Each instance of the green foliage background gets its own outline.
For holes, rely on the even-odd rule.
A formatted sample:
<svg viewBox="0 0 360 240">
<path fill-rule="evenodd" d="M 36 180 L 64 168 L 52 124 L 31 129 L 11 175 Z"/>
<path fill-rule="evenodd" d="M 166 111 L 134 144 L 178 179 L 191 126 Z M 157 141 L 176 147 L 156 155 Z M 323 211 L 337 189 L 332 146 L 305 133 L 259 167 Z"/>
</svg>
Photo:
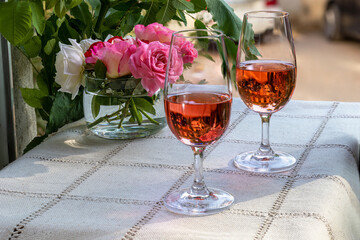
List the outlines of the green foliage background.
<svg viewBox="0 0 360 240">
<path fill-rule="evenodd" d="M 36 109 L 40 115 L 47 123 L 44 136 L 36 137 L 25 150 L 26 152 L 44 140 L 50 134 L 66 124 L 77 120 L 83 117 L 82 96 L 82 90 L 72 101 L 70 94 L 57 91 L 60 87 L 55 81 L 55 64 L 56 54 L 59 50 L 59 42 L 69 44 L 68 37 L 79 41 L 90 37 L 102 40 L 109 34 L 116 36 L 123 36 L 131 32 L 136 23 L 146 25 L 156 22 L 166 25 L 169 21 L 174 20 L 187 26 L 186 14 L 195 18 L 193 14 L 202 11 L 207 11 L 211 13 L 215 22 L 212 28 L 218 28 L 227 35 L 226 43 L 229 57 L 235 62 L 236 58 L 237 47 L 234 41 L 238 40 L 241 27 L 241 21 L 234 13 L 224 0 L 193 0 L 189 1 L 183 0 L 10 0 L 0 3 L 0 33 L 12 44 L 22 51 L 32 63 L 37 59 L 41 60 L 42 68 L 37 71 L 36 83 L 37 87 L 33 89 L 25 88 L 21 90 L 25 102 Z M 194 28 L 208 28 L 201 20 L 195 19 Z M 249 42 L 253 41 L 249 36 Z"/>
</svg>

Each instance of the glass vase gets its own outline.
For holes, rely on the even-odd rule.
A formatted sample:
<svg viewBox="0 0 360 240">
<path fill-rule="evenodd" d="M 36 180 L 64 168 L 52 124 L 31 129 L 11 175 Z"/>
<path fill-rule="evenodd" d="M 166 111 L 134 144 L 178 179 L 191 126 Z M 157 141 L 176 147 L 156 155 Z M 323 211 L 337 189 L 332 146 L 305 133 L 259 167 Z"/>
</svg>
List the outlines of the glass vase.
<svg viewBox="0 0 360 240">
<path fill-rule="evenodd" d="M 132 77 L 113 79 L 102 79 L 86 75 L 85 78 L 85 89 L 83 97 L 83 106 L 86 123 L 89 130 L 99 137 L 110 139 L 130 139 L 146 137 L 156 133 L 166 126 L 166 121 L 163 103 L 163 91 L 159 90 L 153 96 L 149 96 L 140 83 L 141 79 L 136 79 Z"/>
</svg>

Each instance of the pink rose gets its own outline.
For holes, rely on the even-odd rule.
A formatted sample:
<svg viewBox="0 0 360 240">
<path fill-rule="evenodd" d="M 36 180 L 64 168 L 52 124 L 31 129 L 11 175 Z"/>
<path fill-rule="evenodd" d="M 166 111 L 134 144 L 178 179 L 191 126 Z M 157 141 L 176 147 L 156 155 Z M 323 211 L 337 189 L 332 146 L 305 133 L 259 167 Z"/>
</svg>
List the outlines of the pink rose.
<svg viewBox="0 0 360 240">
<path fill-rule="evenodd" d="M 183 58 L 183 62 L 186 63 L 193 63 L 194 59 L 198 57 L 198 53 L 194 46 L 191 42 L 187 41 L 184 41 L 186 42 L 182 44 L 180 48 L 181 53 Z"/>
<path fill-rule="evenodd" d="M 91 45 L 87 52 L 85 52 L 86 64 L 95 64 L 97 60 L 101 60 L 105 65 L 107 69 L 107 77 L 111 78 L 115 78 L 130 74 L 129 66 L 128 63 L 130 55 L 136 51 L 136 46 L 128 41 L 122 41 L 119 37 L 118 41 L 111 41 L 114 43 L 104 42 L 97 42 Z"/>
<path fill-rule="evenodd" d="M 89 64 L 95 64 L 98 59 L 97 54 L 98 56 L 98 51 L 105 46 L 103 42 L 99 41 L 90 45 L 89 49 L 84 53 L 86 59 L 85 60 L 86 63 Z"/>
<path fill-rule="evenodd" d="M 134 54 L 130 57 L 130 61 L 129 66 L 131 72 L 135 78 L 142 78 L 141 82 L 144 89 L 148 91 L 149 96 L 151 96 L 159 89 L 164 87 L 165 81 L 166 70 L 168 58 L 169 50 L 170 46 L 162 43 L 158 41 L 147 43 L 141 43 Z M 172 51 L 172 61 L 170 66 L 168 79 L 172 84 L 177 80 L 182 73 L 183 69 L 183 63 L 181 55 L 178 53 L 177 49 L 173 48 Z"/>
<path fill-rule="evenodd" d="M 105 65 L 107 69 L 107 73 L 106 74 L 108 78 L 115 78 L 123 76 L 130 74 L 129 63 L 129 59 L 132 54 L 136 52 L 136 46 L 126 41 L 120 41 L 112 44 L 104 41 L 105 46 L 99 50 L 97 55 L 98 59 L 102 61 Z"/>
<path fill-rule="evenodd" d="M 130 37 L 126 38 L 122 38 L 121 36 L 115 36 L 111 38 L 106 42 L 108 42 L 112 44 L 124 41 L 129 43 L 132 44 L 136 44 L 136 40 L 134 38 Z"/>
<path fill-rule="evenodd" d="M 102 42 L 100 41 L 93 43 L 85 53 L 85 62 L 88 64 L 95 64 L 97 60 L 101 60 L 105 65 L 107 69 L 107 77 L 111 78 L 115 78 L 127 75 L 131 73 L 129 69 L 129 59 L 131 54 L 135 53 L 136 49 L 136 43 L 135 39 L 124 39 L 121 37 L 115 36 L 110 39 L 106 42 Z"/>
<path fill-rule="evenodd" d="M 120 36 L 113 36 L 115 37 L 111 37 L 107 42 L 112 43 L 120 41 L 124 41 L 124 39 Z"/>
<path fill-rule="evenodd" d="M 161 24 L 157 23 L 152 23 L 145 27 L 145 26 L 140 24 L 136 25 L 134 29 L 136 37 L 141 40 L 147 43 L 155 41 L 160 41 L 158 42 L 170 44 L 173 31 L 165 27 Z"/>
</svg>

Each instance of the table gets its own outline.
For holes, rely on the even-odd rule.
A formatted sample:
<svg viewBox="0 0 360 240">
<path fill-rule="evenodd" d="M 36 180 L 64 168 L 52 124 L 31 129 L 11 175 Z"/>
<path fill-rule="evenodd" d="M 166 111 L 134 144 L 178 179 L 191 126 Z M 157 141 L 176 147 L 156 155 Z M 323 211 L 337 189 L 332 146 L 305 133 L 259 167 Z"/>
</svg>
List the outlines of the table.
<svg viewBox="0 0 360 240">
<path fill-rule="evenodd" d="M 360 129 L 360 103 L 291 101 L 284 109 L 272 116 L 270 131 L 270 140 L 274 149 L 289 152 L 299 160 L 296 166 L 292 171 L 275 174 L 248 173 L 233 167 L 232 160 L 237 153 L 257 149 L 260 139 L 260 119 L 258 115 L 248 110 L 239 99 L 234 99 L 230 125 L 223 138 L 205 151 L 205 179 L 208 185 L 226 190 L 234 195 L 235 203 L 228 209 L 218 214 L 202 217 L 187 217 L 168 212 L 163 205 L 163 199 L 170 192 L 181 187 L 190 186 L 192 179 L 192 154 L 190 148 L 180 143 L 167 128 L 148 138 L 127 141 L 102 139 L 87 133 L 83 120 L 69 125 L 50 137 L 43 143 L 0 171 L 0 239 L 232 239 L 360 239 L 359 137 Z"/>
</svg>

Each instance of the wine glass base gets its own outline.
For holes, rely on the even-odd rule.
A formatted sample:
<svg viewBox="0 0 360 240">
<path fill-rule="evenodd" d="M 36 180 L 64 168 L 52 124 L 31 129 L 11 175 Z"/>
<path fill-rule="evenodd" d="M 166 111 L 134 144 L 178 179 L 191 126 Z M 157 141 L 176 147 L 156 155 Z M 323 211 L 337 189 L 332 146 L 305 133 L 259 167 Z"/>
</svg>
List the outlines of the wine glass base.
<svg viewBox="0 0 360 240">
<path fill-rule="evenodd" d="M 214 214 L 222 211 L 229 207 L 234 201 L 234 197 L 230 194 L 225 191 L 213 188 L 209 188 L 210 193 L 208 196 L 204 197 L 199 196 L 195 197 L 189 194 L 188 191 L 190 189 L 182 189 L 171 193 L 167 197 L 164 202 L 165 207 L 170 211 L 176 213 L 184 215 L 195 216 L 201 216 Z"/>
<path fill-rule="evenodd" d="M 274 173 L 287 171 L 293 168 L 296 164 L 296 159 L 291 155 L 287 153 L 281 152 L 276 152 L 274 157 L 270 160 L 262 160 L 254 159 L 253 154 L 254 156 L 255 150 L 250 152 L 246 152 L 236 156 L 234 161 L 234 165 L 238 168 L 247 171 L 251 172 L 270 173 Z"/>
</svg>

